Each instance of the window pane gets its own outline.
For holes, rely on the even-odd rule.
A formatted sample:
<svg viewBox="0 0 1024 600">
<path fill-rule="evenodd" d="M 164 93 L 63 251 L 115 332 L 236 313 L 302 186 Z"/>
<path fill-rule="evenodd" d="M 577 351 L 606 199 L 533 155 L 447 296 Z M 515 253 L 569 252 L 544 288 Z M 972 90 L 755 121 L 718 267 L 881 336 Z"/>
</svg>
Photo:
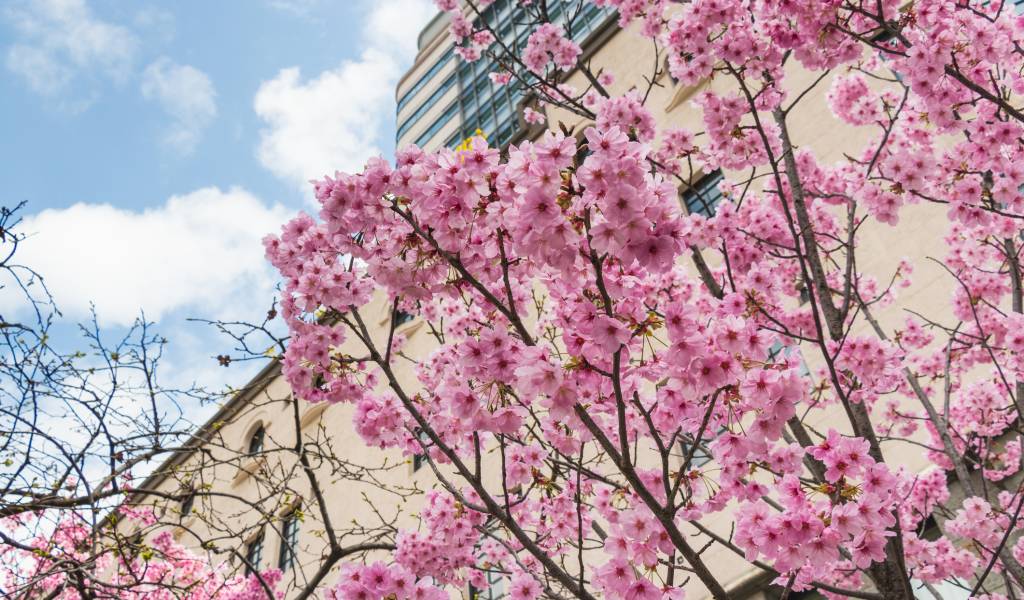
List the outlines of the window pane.
<svg viewBox="0 0 1024 600">
<path fill-rule="evenodd" d="M 192 511 L 194 505 L 195 495 L 195 490 L 189 490 L 187 496 L 181 501 L 180 510 L 180 514 L 182 518 L 187 517 Z"/>
<path fill-rule="evenodd" d="M 393 315 L 394 327 L 397 327 L 414 319 L 414 315 L 407 312 L 401 310 L 397 310 Z"/>
<path fill-rule="evenodd" d="M 718 185 L 723 179 L 721 171 L 717 170 L 699 179 L 694 189 L 685 190 L 683 198 L 689 214 L 699 214 L 709 217 L 714 215 L 717 206 L 723 197 Z"/>
<path fill-rule="evenodd" d="M 249 574 L 253 572 L 253 570 L 259 570 L 261 565 L 263 545 L 263 535 L 262 532 L 251 542 L 250 542 L 246 550 L 246 558 L 247 564 L 246 569 L 246 573 Z"/>
<path fill-rule="evenodd" d="M 261 424 L 252 435 L 250 439 L 248 450 L 249 454 L 255 454 L 261 452 L 263 448 L 264 437 L 265 433 L 264 427 Z"/>
<path fill-rule="evenodd" d="M 448 62 L 454 56 L 453 52 L 449 49 L 419 80 L 407 91 L 397 103 L 396 114 L 410 101 L 411 101 L 418 91 L 424 87 Z"/>
<path fill-rule="evenodd" d="M 459 110 L 459 102 L 453 102 L 445 111 L 424 133 L 419 136 L 415 142 L 416 145 L 421 147 L 432 139 L 434 135 L 444 127 L 454 116 Z"/>
<path fill-rule="evenodd" d="M 281 540 L 278 559 L 278 568 L 283 571 L 286 571 L 294 565 L 295 557 L 295 550 L 298 540 L 299 521 L 296 514 L 293 512 L 287 515 L 284 519 L 281 526 Z"/>
<path fill-rule="evenodd" d="M 399 125 L 396 135 L 396 139 L 400 138 L 414 125 L 421 119 L 426 112 L 436 104 L 449 89 L 455 85 L 456 79 L 454 74 L 445 80 L 438 89 L 433 92 L 420 106 Z"/>
</svg>

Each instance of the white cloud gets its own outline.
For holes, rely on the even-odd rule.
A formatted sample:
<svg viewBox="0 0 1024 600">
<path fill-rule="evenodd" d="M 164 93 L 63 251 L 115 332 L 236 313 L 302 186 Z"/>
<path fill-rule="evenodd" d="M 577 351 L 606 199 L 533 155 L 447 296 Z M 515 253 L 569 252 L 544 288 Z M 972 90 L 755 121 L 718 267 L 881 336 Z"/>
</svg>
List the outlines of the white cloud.
<svg viewBox="0 0 1024 600">
<path fill-rule="evenodd" d="M 84 74 L 106 77 L 120 83 L 124 82 L 130 73 L 139 41 L 128 29 L 96 18 L 84 0 L 35 0 L 14 3 L 3 10 L 3 17 L 15 31 L 17 41 L 8 47 L 5 61 L 8 69 L 23 78 L 32 90 L 43 95 L 52 96 L 64 90 L 75 77 Z"/>
<path fill-rule="evenodd" d="M 92 301 L 104 325 L 127 325 L 144 309 L 149 320 L 157 320 L 173 310 L 190 309 L 194 315 L 215 318 L 257 315 L 268 306 L 276 279 L 264 257 L 260 239 L 267 233 L 277 230 L 291 212 L 280 206 L 268 206 L 242 188 L 225 191 L 210 186 L 170 199 L 162 206 L 137 212 L 102 204 L 79 203 L 65 209 L 46 210 L 26 218 L 19 230 L 31 236 L 18 249 L 18 262 L 32 267 L 41 274 L 62 310 L 74 319 L 86 316 Z M 13 306 L 3 307 L 0 299 L 0 309 L 15 310 Z"/>
<path fill-rule="evenodd" d="M 45 95 L 51 95 L 56 93 L 67 85 L 71 78 L 71 69 L 57 61 L 51 54 L 37 47 L 27 45 L 17 44 L 8 49 L 6 64 L 11 71 L 25 79 L 31 89 Z"/>
<path fill-rule="evenodd" d="M 141 92 L 146 99 L 156 101 L 173 121 L 165 137 L 165 142 L 183 154 L 191 153 L 201 137 L 203 131 L 215 117 L 217 112 L 214 87 L 210 79 L 204 72 L 189 65 L 179 65 L 166 58 L 161 58 L 147 66 L 143 73 L 141 84 Z"/>
<path fill-rule="evenodd" d="M 174 15 L 170 11 L 157 7 L 147 6 L 136 12 L 133 21 L 142 36 L 148 39 L 155 39 L 166 43 L 174 39 L 176 32 L 176 21 Z"/>
<path fill-rule="evenodd" d="M 335 70 L 323 72 L 313 80 L 302 81 L 298 67 L 284 69 L 274 79 L 261 84 L 254 101 L 255 112 L 270 126 L 262 131 L 258 154 L 261 163 L 279 177 L 290 180 L 303 188 L 310 179 L 336 170 L 352 171 L 362 166 L 368 157 L 379 153 L 377 134 L 387 113 L 383 109 L 391 95 L 388 84 L 394 80 L 398 68 L 389 56 L 372 49 L 366 51 L 358 61 L 347 61 Z"/>
<path fill-rule="evenodd" d="M 362 33 L 366 49 L 358 59 L 342 62 L 337 68 L 323 72 L 309 80 L 302 80 L 298 67 L 283 69 L 272 79 L 261 84 L 254 101 L 255 113 L 268 124 L 262 131 L 257 154 L 262 164 L 277 176 L 294 183 L 301 189 L 308 190 L 308 181 L 339 170 L 351 172 L 360 169 L 368 158 L 380 153 L 382 128 L 394 116 L 394 89 L 403 68 L 410 64 L 415 55 L 417 34 L 436 12 L 431 0 L 383 0 L 372 4 L 366 16 Z"/>
<path fill-rule="evenodd" d="M 367 22 L 363 33 L 365 41 L 374 47 L 385 49 L 406 67 L 410 65 L 415 57 L 419 33 L 423 28 L 438 12 L 434 1 L 416 0 L 385 0 L 374 4 L 367 16 Z M 394 95 L 394 88 L 389 91 Z"/>
</svg>

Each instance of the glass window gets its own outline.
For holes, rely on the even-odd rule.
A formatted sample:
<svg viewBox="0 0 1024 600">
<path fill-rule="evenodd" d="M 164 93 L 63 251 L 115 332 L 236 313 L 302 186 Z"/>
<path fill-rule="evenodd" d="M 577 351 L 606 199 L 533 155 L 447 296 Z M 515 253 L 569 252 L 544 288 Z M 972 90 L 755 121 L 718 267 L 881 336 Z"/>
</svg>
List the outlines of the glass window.
<svg viewBox="0 0 1024 600">
<path fill-rule="evenodd" d="M 482 60 L 475 63 L 457 62 L 458 79 L 460 85 L 461 139 L 469 138 L 477 129 L 481 129 L 492 146 L 500 147 L 509 143 L 519 129 L 519 118 L 516 110 L 524 92 L 524 87 L 515 81 L 503 86 L 495 86 L 490 83 L 488 74 L 498 68 L 492 62 Z M 552 21 L 566 23 L 567 19 L 573 18 L 571 36 L 578 42 L 582 42 L 603 17 L 611 16 L 614 11 L 584 3 L 581 10 L 579 0 L 548 0 L 548 13 Z M 480 27 L 483 20 L 489 23 L 508 44 L 524 44 L 527 36 L 532 28 L 517 26 L 527 21 L 524 9 L 507 0 L 502 0 L 490 6 L 476 19 L 475 26 Z"/>
<path fill-rule="evenodd" d="M 512 113 L 512 108 L 510 102 L 500 102 L 497 107 L 497 118 L 499 121 L 503 121 L 509 117 Z"/>
<path fill-rule="evenodd" d="M 251 455 L 259 453 L 263 450 L 265 431 L 264 425 L 260 424 L 250 437 L 248 447 L 248 453 Z"/>
<path fill-rule="evenodd" d="M 433 124 L 416 139 L 415 144 L 422 147 L 433 138 L 435 134 L 443 128 L 455 115 L 459 110 L 460 105 L 457 100 L 449 106 L 442 115 L 438 117 Z"/>
<path fill-rule="evenodd" d="M 713 216 L 717 206 L 723 197 L 718 185 L 723 179 L 723 175 L 719 169 L 699 179 L 696 185 L 686 190 L 683 195 L 683 199 L 689 214 L 700 214 L 706 217 Z"/>
<path fill-rule="evenodd" d="M 693 451 L 693 455 L 689 467 L 691 469 L 697 469 L 713 460 L 713 457 L 703 448 L 699 446 Z M 701 444 L 706 445 L 727 429 L 721 428 L 718 432 L 712 433 L 706 431 L 702 437 Z M 691 451 L 692 445 L 682 441 L 680 442 L 681 450 L 680 463 L 684 461 Z"/>
<path fill-rule="evenodd" d="M 524 91 L 522 85 L 514 83 L 504 86 L 493 86 L 488 75 L 498 67 L 492 60 L 482 59 L 473 63 L 457 60 L 455 73 L 446 79 L 437 90 L 397 127 L 396 139 L 400 138 L 418 123 L 428 111 L 454 84 L 459 86 L 459 99 L 447 108 L 414 142 L 423 147 L 458 113 L 461 117 L 460 130 L 453 138 L 456 144 L 473 135 L 477 129 L 482 130 L 492 145 L 500 147 L 508 143 L 516 133 L 519 121 L 516 109 Z M 489 23 L 503 40 L 515 47 L 521 47 L 532 28 L 523 26 L 527 20 L 523 8 L 510 0 L 499 0 L 483 10 L 475 23 L 478 28 L 483 20 Z M 548 13 L 554 22 L 564 22 L 572 17 L 571 37 L 581 43 L 604 18 L 612 15 L 614 11 L 608 7 L 600 8 L 587 3 L 579 4 L 579 0 L 549 0 Z M 398 111 L 406 106 L 452 57 L 454 53 L 450 50 L 398 100 Z M 482 107 L 494 112 L 481 112 Z"/>
<path fill-rule="evenodd" d="M 481 590 L 472 585 L 469 586 L 469 596 L 470 600 L 498 600 L 506 597 L 505 584 L 505 577 L 500 573 L 496 573 L 492 571 L 488 571 L 485 576 L 489 585 L 486 589 Z"/>
<path fill-rule="evenodd" d="M 407 90 L 397 102 L 396 113 L 402 110 L 407 103 L 411 101 L 418 91 L 424 87 L 448 62 L 454 55 L 453 51 L 450 49 L 423 75 L 408 91 Z"/>
<path fill-rule="evenodd" d="M 262 530 L 253 540 L 248 543 L 245 553 L 245 558 L 247 562 L 246 569 L 246 575 L 251 574 L 254 570 L 258 570 L 262 561 L 263 543 L 263 535 Z"/>
<path fill-rule="evenodd" d="M 518 126 L 516 122 L 511 120 L 506 122 L 498 131 L 494 138 L 494 144 L 499 147 L 509 143 L 517 130 Z"/>
<path fill-rule="evenodd" d="M 486 119 L 481 123 L 479 128 L 484 132 L 490 132 L 494 132 L 496 128 L 495 125 L 495 121 L 492 115 L 488 114 Z M 493 136 L 493 133 L 489 134 Z"/>
<path fill-rule="evenodd" d="M 488 75 L 484 74 L 477 78 L 477 80 L 475 84 L 474 93 L 478 98 L 487 98 L 491 96 L 491 94 Z"/>
<path fill-rule="evenodd" d="M 417 109 L 402 122 L 397 131 L 396 135 L 396 139 L 400 139 L 406 132 L 422 118 L 424 114 L 440 100 L 446 92 L 454 86 L 456 82 L 456 78 L 454 74 L 446 79 L 437 90 L 434 91 L 428 99 L 423 102 Z"/>
<path fill-rule="evenodd" d="M 470 128 L 468 124 L 476 124 L 479 120 L 479 110 L 474 110 L 468 113 L 464 118 L 464 124 L 462 129 L 464 133 L 468 131 L 472 131 L 476 129 L 476 127 Z M 467 134 L 462 137 L 469 137 Z"/>
<path fill-rule="evenodd" d="M 492 568 L 488 568 L 483 571 L 487 586 L 483 589 L 478 589 L 470 583 L 468 591 L 470 600 L 498 600 L 507 597 L 507 579 L 505 574 L 501 572 L 499 565 Z M 487 564 L 482 555 L 479 558 L 481 564 Z"/>
<path fill-rule="evenodd" d="M 954 580 L 944 580 L 930 585 L 936 591 L 943 600 L 969 600 L 971 597 L 971 585 L 964 581 L 957 578 Z M 922 582 L 916 579 L 911 580 L 914 589 L 914 597 L 923 600 L 933 600 L 937 597 Z"/>
<path fill-rule="evenodd" d="M 180 516 L 183 518 L 188 516 L 193 511 L 195 496 L 195 491 L 190 489 L 180 503 Z"/>
<path fill-rule="evenodd" d="M 423 453 L 418 453 L 413 455 L 413 472 L 418 471 L 421 467 L 427 463 L 427 456 Z M 422 448 L 426 448 L 429 446 L 430 440 L 429 436 L 421 430 L 417 430 L 417 436 L 421 443 Z"/>
<path fill-rule="evenodd" d="M 393 326 L 397 327 L 414 319 L 414 315 L 407 312 L 400 310 L 398 310 L 393 313 Z"/>
<path fill-rule="evenodd" d="M 506 21 L 497 31 L 501 39 L 510 39 L 512 33 L 513 25 L 510 21 Z"/>
<path fill-rule="evenodd" d="M 286 571 L 293 567 L 295 562 L 299 528 L 300 523 L 296 512 L 292 510 L 283 520 L 281 524 L 281 540 L 278 558 L 278 568 L 282 571 Z"/>
</svg>

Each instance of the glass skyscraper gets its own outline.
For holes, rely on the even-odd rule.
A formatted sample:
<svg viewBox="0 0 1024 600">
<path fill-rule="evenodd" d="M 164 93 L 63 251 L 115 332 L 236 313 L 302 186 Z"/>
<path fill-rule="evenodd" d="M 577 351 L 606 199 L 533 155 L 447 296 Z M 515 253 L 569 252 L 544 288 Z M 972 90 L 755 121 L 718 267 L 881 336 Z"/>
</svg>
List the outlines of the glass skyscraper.
<svg viewBox="0 0 1024 600">
<path fill-rule="evenodd" d="M 470 64 L 455 56 L 447 32 L 447 20 L 441 14 L 424 31 L 420 38 L 420 53 L 408 76 L 400 83 L 397 101 L 397 140 L 399 147 L 411 142 L 428 149 L 444 146 L 455 147 L 480 129 L 492 146 L 503 146 L 512 141 L 520 128 L 519 106 L 528 86 L 514 78 L 506 85 L 495 85 L 488 74 L 500 70 L 496 63 L 485 57 Z M 516 0 L 496 0 L 474 20 L 478 29 L 483 21 L 488 23 L 502 41 L 521 52 L 531 31 L 527 16 Z M 612 11 L 574 0 L 548 0 L 548 9 L 551 20 L 564 25 L 574 40 L 581 44 L 612 15 Z"/>
</svg>

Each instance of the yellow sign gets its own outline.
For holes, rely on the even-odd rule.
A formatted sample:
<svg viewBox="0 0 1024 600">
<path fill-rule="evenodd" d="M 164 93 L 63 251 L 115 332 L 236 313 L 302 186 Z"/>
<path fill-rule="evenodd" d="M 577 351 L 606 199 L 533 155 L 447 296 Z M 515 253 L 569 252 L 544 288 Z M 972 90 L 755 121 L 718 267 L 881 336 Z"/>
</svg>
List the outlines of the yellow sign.
<svg viewBox="0 0 1024 600">
<path fill-rule="evenodd" d="M 474 135 L 470 137 L 463 140 L 455 149 L 456 152 L 459 153 L 473 149 L 472 148 L 472 142 L 475 137 L 482 137 L 486 142 L 487 136 L 479 128 L 475 130 Z"/>
</svg>

